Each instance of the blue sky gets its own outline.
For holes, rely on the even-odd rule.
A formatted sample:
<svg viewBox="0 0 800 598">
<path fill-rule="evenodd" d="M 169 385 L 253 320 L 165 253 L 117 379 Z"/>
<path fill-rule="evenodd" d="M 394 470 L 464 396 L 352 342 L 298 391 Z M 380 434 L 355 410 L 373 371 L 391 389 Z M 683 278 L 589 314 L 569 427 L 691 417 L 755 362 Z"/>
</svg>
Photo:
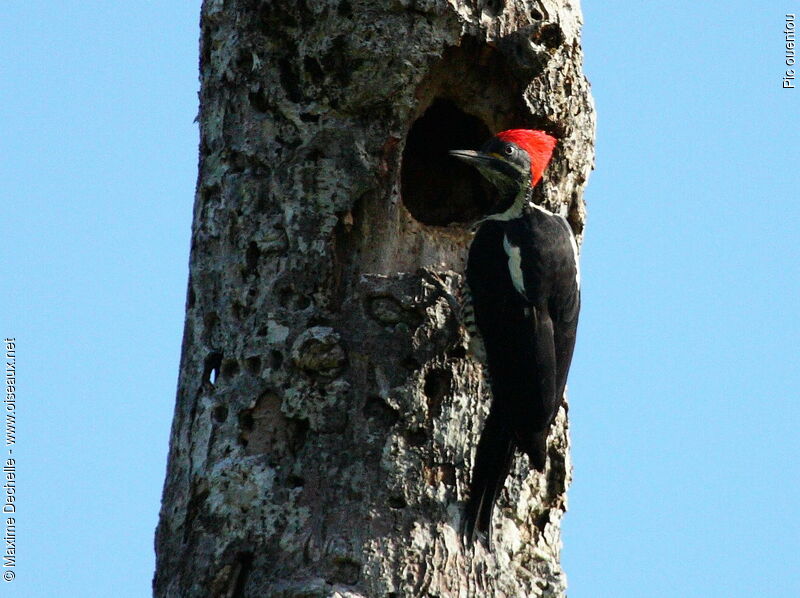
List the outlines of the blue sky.
<svg viewBox="0 0 800 598">
<path fill-rule="evenodd" d="M 799 90 L 782 90 L 784 14 L 799 7 L 773 1 L 754 10 L 751 3 L 615 2 L 584 1 L 584 51 L 598 111 L 597 167 L 587 190 L 589 217 L 583 254 L 584 309 L 570 388 L 575 474 L 564 531 L 564 559 L 572 598 L 798 596 L 800 472 L 798 321 L 800 258 L 794 227 L 798 220 Z M 53 11 L 51 2 L 32 1 L 4 6 L 7 29 L 0 41 L 0 175 L 4 183 L 2 225 L 5 280 L 0 334 L 17 337 L 19 444 L 19 579 L 1 589 L 8 596 L 148 596 L 153 565 L 152 543 L 162 485 L 180 349 L 197 149 L 196 109 L 199 2 L 80 2 Z"/>
<path fill-rule="evenodd" d="M 579 341 L 570 386 L 575 475 L 564 531 L 564 559 L 573 598 L 653 596 L 800 596 L 797 557 L 800 552 L 800 528 L 795 507 L 800 501 L 798 366 L 800 258 L 794 226 L 800 216 L 798 181 L 799 91 L 780 88 L 784 68 L 784 15 L 792 5 L 769 2 L 755 10 L 744 3 L 601 3 L 584 1 L 585 70 L 592 83 L 598 111 L 597 164 L 586 194 L 589 216 L 582 262 L 584 302 Z"/>
<path fill-rule="evenodd" d="M 2 595 L 26 597 L 67 596 L 134 598 L 148 595 L 153 566 L 153 533 L 157 518 L 176 386 L 186 284 L 190 227 L 197 162 L 197 76 L 198 2 L 93 2 L 65 3 L 56 11 L 50 2 L 5 3 L 5 32 L 0 41 L 0 178 L 4 181 L 2 222 L 5 284 L 2 299 L 2 333 L 17 337 L 19 465 L 18 580 L 0 587 Z"/>
</svg>

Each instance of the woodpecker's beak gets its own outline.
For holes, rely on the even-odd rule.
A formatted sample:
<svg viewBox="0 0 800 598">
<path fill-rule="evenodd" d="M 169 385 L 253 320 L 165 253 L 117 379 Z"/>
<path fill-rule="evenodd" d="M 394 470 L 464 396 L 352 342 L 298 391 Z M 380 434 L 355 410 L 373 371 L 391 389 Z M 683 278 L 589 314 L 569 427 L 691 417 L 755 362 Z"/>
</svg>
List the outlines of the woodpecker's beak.
<svg viewBox="0 0 800 598">
<path fill-rule="evenodd" d="M 479 169 L 485 169 L 500 170 L 506 161 L 496 154 L 492 155 L 473 150 L 450 150 L 449 154 Z"/>
<path fill-rule="evenodd" d="M 508 182 L 512 182 L 516 183 L 520 176 L 519 170 L 499 154 L 493 153 L 487 153 L 471 150 L 451 150 L 448 154 L 476 168 L 482 176 L 496 186 L 503 186 Z"/>
</svg>

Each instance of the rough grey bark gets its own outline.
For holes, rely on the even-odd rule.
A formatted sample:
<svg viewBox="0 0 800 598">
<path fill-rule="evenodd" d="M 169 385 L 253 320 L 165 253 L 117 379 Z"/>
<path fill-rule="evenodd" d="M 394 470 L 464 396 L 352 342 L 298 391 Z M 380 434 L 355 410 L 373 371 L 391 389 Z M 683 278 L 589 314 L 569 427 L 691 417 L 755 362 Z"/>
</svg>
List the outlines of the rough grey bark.
<svg viewBox="0 0 800 598">
<path fill-rule="evenodd" d="M 538 199 L 567 215 L 579 236 L 584 222 L 582 191 L 593 161 L 593 108 L 581 67 L 579 4 L 568 0 L 300 0 L 205 0 L 202 10 L 200 119 L 201 141 L 183 352 L 162 510 L 156 537 L 156 597 L 491 596 L 563 596 L 566 580 L 559 563 L 560 529 L 570 474 L 566 410 L 562 409 L 551 437 L 547 472 L 538 474 L 519 456 L 501 498 L 495 524 L 495 553 L 462 548 L 456 531 L 489 394 L 476 363 L 466 355 L 455 305 L 471 223 L 491 199 L 472 172 L 446 157 L 447 148 L 476 147 L 492 133 L 510 127 L 542 127 L 561 139 Z"/>
</svg>

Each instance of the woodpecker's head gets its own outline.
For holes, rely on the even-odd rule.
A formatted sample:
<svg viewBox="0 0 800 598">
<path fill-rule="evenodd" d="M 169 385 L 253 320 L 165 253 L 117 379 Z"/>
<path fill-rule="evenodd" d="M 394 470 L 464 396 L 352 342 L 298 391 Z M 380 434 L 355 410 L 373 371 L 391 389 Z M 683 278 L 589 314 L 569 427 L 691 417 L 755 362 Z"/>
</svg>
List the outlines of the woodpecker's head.
<svg viewBox="0 0 800 598">
<path fill-rule="evenodd" d="M 497 134 L 484 145 L 480 151 L 468 150 L 451 150 L 450 154 L 476 167 L 483 176 L 499 190 L 501 197 L 516 196 L 520 190 L 535 186 L 539 181 L 550 160 L 557 140 L 543 131 L 523 129 L 511 129 Z"/>
</svg>

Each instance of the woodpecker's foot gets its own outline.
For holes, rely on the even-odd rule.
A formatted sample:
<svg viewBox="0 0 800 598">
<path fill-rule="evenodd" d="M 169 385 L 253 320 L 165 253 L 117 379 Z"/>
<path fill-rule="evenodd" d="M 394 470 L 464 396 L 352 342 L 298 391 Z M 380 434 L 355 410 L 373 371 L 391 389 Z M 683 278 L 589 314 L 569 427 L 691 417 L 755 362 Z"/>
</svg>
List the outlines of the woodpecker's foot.
<svg viewBox="0 0 800 598">
<path fill-rule="evenodd" d="M 473 548 L 476 540 L 482 545 L 487 552 L 493 552 L 493 546 L 491 529 L 484 531 L 477 530 L 475 518 L 470 518 L 466 508 L 465 509 L 462 515 L 460 527 L 460 535 L 463 546 L 468 549 Z"/>
<path fill-rule="evenodd" d="M 493 553 L 493 548 L 492 535 L 490 531 L 486 532 L 481 532 L 475 531 L 471 539 L 462 535 L 462 541 L 465 547 L 468 548 L 474 549 L 476 541 L 483 546 L 484 549 L 489 553 Z"/>
<path fill-rule="evenodd" d="M 465 548 L 472 548 L 474 541 L 476 532 L 475 527 L 475 515 L 470 513 L 470 505 L 468 502 L 462 511 L 459 529 L 459 536 Z"/>
<path fill-rule="evenodd" d="M 479 533 L 478 536 L 479 542 L 483 545 L 487 552 L 492 553 L 493 551 L 492 530 L 490 529 L 483 533 Z"/>
</svg>

